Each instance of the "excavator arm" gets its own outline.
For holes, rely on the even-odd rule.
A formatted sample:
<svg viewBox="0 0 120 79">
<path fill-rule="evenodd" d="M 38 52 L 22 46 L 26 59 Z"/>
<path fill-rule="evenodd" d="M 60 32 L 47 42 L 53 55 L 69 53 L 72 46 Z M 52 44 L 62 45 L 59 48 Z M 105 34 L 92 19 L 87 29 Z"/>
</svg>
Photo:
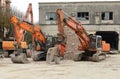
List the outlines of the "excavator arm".
<svg viewBox="0 0 120 79">
<path fill-rule="evenodd" d="M 16 41 L 20 48 L 21 43 L 23 43 L 24 39 L 25 30 L 23 30 L 28 28 L 24 27 L 26 28 L 21 28 L 18 23 L 19 23 L 19 20 L 15 17 L 14 19 L 14 15 L 11 19 L 11 23 L 13 24 L 14 30 L 14 34 Z M 33 24 L 33 18 L 32 5 L 30 2 L 28 8 L 24 17 L 24 21 L 28 21 L 29 14 L 31 17 L 31 24 Z M 6 49 L 6 43 L 13 43 L 13 41 L 8 42 L 10 41 L 6 42 L 7 41 L 3 42 L 3 45 L 4 43 L 3 48 Z M 15 49 L 14 46 L 10 45 L 12 46 L 8 46 L 10 47 L 9 50 Z M 21 48 L 26 48 L 28 47 L 24 45 L 26 44 L 21 45 L 24 46 Z M 31 28 L 32 28 L 32 27 L 31 26 Z M 29 30 L 30 30 L 30 29 L 29 28 Z M 24 43 L 25 43 L 25 42 L 24 41 Z"/>
<path fill-rule="evenodd" d="M 41 51 L 47 49 L 45 47 L 46 43 L 46 39 L 44 35 L 41 31 L 40 27 L 32 24 L 25 21 L 19 21 L 19 20 L 16 16 L 12 16 L 11 19 L 11 23 L 13 24 L 14 28 L 15 37 L 17 42 L 18 48 L 17 52 L 19 52 L 19 54 L 16 54 L 19 56 L 13 55 L 11 58 L 11 60 L 15 63 L 26 63 L 27 61 L 26 62 L 27 58 L 25 55 L 24 53 L 23 55 L 23 50 L 20 46 L 22 41 L 21 38 L 22 40 L 21 36 L 22 38 L 21 34 L 25 34 L 23 33 L 20 34 L 20 30 L 18 29 L 22 29 L 24 31 L 30 32 L 34 38 L 34 40 L 38 41 L 37 42 L 37 46 L 34 47 L 36 51 L 37 50 Z"/>
<path fill-rule="evenodd" d="M 81 50 L 87 49 L 89 46 L 89 42 L 90 40 L 85 30 L 82 26 L 81 23 L 78 22 L 71 17 L 65 18 L 64 17 L 64 11 L 63 13 L 62 9 L 57 9 L 57 12 L 56 12 L 58 16 L 58 31 L 63 34 L 64 34 L 64 27 L 65 25 L 72 29 L 74 32 L 75 30 L 75 32 L 78 36 L 80 42 L 79 47 L 78 49 Z"/>
<path fill-rule="evenodd" d="M 38 42 L 39 41 L 41 43 L 45 44 L 46 40 L 46 39 L 42 32 L 41 31 L 40 27 L 32 24 L 24 21 L 20 22 L 16 16 L 12 16 L 11 19 L 11 23 L 14 24 L 14 25 L 16 29 L 15 28 L 16 36 L 16 37 L 19 37 L 18 29 L 17 28 L 20 28 L 31 33 L 35 40 L 36 38 Z M 20 40 L 17 38 L 16 38 L 16 40 Z M 17 26 L 18 27 L 16 27 L 16 26 Z"/>
<path fill-rule="evenodd" d="M 13 43 L 11 45 L 13 46 L 11 47 L 15 49 L 15 50 L 13 54 L 11 55 L 11 59 L 13 63 L 26 63 L 28 61 L 26 55 L 27 52 L 26 51 L 27 46 L 26 49 L 24 46 L 24 48 L 20 46 L 23 46 L 28 45 L 23 43 L 24 39 L 24 37 L 25 31 L 30 32 L 32 35 L 32 43 L 33 47 L 37 52 L 37 50 L 42 51 L 43 49 L 43 51 L 47 48 L 45 47 L 46 43 L 46 39 L 39 26 L 34 25 L 33 22 L 33 15 L 32 8 L 32 4 L 30 3 L 26 12 L 25 17 L 24 15 L 24 19 L 25 20 L 21 21 L 15 16 L 12 16 L 11 19 L 10 18 L 12 25 L 13 23 L 14 30 L 14 34 L 16 41 L 12 41 Z M 26 22 L 28 21 L 29 14 L 31 17 L 31 23 Z M 11 43 L 10 41 L 9 43 Z M 15 43 L 13 42 L 17 42 Z"/>
<path fill-rule="evenodd" d="M 22 40 L 21 31 L 20 33 L 21 28 L 19 27 L 17 23 L 13 22 L 12 23 L 14 27 L 14 35 L 16 40 L 19 46 Z M 17 20 L 16 22 L 18 22 Z"/>
<path fill-rule="evenodd" d="M 33 23 L 33 17 L 32 4 L 30 2 L 28 8 L 24 17 L 24 21 L 28 21 L 29 14 L 30 14 L 31 20 L 32 25 Z"/>
</svg>

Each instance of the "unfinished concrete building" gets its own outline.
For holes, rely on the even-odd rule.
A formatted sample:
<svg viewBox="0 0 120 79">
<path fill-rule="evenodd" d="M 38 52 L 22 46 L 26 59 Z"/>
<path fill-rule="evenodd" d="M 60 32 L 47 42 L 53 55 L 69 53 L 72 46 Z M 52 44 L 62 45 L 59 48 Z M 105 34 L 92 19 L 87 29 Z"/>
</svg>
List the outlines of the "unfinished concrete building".
<svg viewBox="0 0 120 79">
<path fill-rule="evenodd" d="M 47 3 L 39 3 L 39 23 L 44 32 L 46 32 L 48 34 L 56 34 L 57 32 L 57 19 L 56 10 L 59 8 L 63 9 L 65 13 L 66 12 L 69 15 L 75 18 L 82 23 L 84 28 L 86 29 L 88 33 L 94 33 L 102 36 L 103 40 L 111 44 L 111 49 L 120 50 L 120 18 L 120 1 L 110 1 L 112 2 L 104 1 L 106 2 L 102 1 L 104 2 L 65 2 Z"/>
</svg>

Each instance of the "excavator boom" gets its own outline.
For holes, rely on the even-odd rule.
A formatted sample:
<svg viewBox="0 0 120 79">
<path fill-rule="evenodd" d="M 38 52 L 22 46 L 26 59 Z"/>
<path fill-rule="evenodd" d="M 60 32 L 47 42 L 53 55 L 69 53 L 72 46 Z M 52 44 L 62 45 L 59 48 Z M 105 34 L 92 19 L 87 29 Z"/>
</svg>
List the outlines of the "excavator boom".
<svg viewBox="0 0 120 79">
<path fill-rule="evenodd" d="M 28 62 L 25 52 L 26 54 L 26 50 L 25 45 L 28 45 L 23 43 L 24 39 L 25 31 L 26 30 L 32 33 L 33 35 L 34 31 L 31 29 L 34 27 L 30 27 L 28 30 L 27 26 L 27 24 L 24 28 L 20 27 L 19 22 L 21 21 L 17 20 L 19 19 L 14 16 L 12 16 L 11 19 L 11 23 L 13 24 L 14 28 L 14 33 L 16 41 L 16 43 L 11 45 L 14 45 L 15 49 L 17 53 L 16 53 L 18 56 L 15 55 L 15 53 L 13 53 L 13 55 L 11 57 L 12 62 L 17 63 L 27 63 Z M 29 15 L 31 16 L 31 24 L 33 24 L 33 16 L 32 5 L 30 2 L 28 8 L 24 17 L 24 21 L 28 21 Z M 35 40 L 33 38 L 32 36 L 32 40 Z M 35 35 L 37 35 L 36 32 Z M 12 41 L 8 42 L 11 43 L 11 42 Z"/>
<path fill-rule="evenodd" d="M 41 31 L 40 26 L 37 26 L 32 24 L 25 21 L 20 22 L 16 16 L 12 16 L 11 18 L 11 22 L 15 27 L 14 32 L 15 30 L 16 34 L 15 36 L 18 37 L 20 35 L 18 31 L 19 29 L 19 28 L 29 32 L 39 41 L 45 43 L 46 39 L 45 41 L 45 37 Z M 17 38 L 16 37 L 16 39 L 17 39 Z"/>
<path fill-rule="evenodd" d="M 63 9 L 57 9 L 57 15 L 59 16 L 58 21 L 58 31 L 63 34 L 64 34 L 64 26 L 62 25 L 66 25 L 70 28 L 75 31 L 75 32 L 78 36 L 80 41 L 79 50 L 83 50 L 88 48 L 89 46 L 89 41 L 90 41 L 88 36 L 85 30 L 82 26 L 82 25 L 72 18 L 71 17 L 67 18 L 64 18 L 64 14 L 62 10 Z"/>
<path fill-rule="evenodd" d="M 28 21 L 29 14 L 30 14 L 31 20 L 32 25 L 33 23 L 33 17 L 32 4 L 30 2 L 29 5 L 24 18 L 24 21 Z"/>
<path fill-rule="evenodd" d="M 46 39 L 45 41 L 45 37 L 41 31 L 40 26 L 38 26 L 28 23 L 24 21 L 21 21 L 23 22 L 19 22 L 21 23 L 19 24 L 21 28 L 31 33 L 33 36 L 35 38 L 39 41 L 43 43 L 45 43 Z"/>
<path fill-rule="evenodd" d="M 35 46 L 35 50 L 43 51 L 41 50 L 45 51 L 46 47 L 45 48 L 46 40 L 46 39 L 40 28 L 40 26 L 37 26 L 32 24 L 25 21 L 19 21 L 17 17 L 16 16 L 12 16 L 11 19 L 11 23 L 14 25 L 15 29 L 14 29 L 16 37 L 16 40 L 19 40 L 17 42 L 18 46 L 20 42 L 21 44 L 21 40 L 19 39 L 18 38 L 22 35 L 19 35 L 19 30 L 18 32 L 19 29 L 17 28 L 19 28 L 31 33 L 35 40 L 37 44 Z M 26 57 L 22 54 L 23 55 L 18 57 L 20 58 L 16 57 L 17 58 L 13 57 L 12 60 L 14 62 L 20 62 L 22 58 L 24 58 Z"/>
</svg>

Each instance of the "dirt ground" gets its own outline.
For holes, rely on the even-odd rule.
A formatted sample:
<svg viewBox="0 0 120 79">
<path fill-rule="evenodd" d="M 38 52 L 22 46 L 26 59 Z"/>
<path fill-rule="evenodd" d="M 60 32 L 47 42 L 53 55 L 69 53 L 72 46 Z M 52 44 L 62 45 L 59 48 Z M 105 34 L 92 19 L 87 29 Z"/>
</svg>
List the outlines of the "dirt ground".
<svg viewBox="0 0 120 79">
<path fill-rule="evenodd" d="M 113 55 L 107 55 L 107 59 L 103 61 L 99 62 L 85 61 L 75 62 L 71 60 L 65 60 L 61 61 L 61 64 L 57 65 L 53 63 L 53 64 L 50 65 L 45 62 L 46 61 L 33 62 L 32 59 L 29 59 L 31 63 L 25 64 L 13 64 L 10 60 L 10 58 L 8 58 L 0 59 L 0 79 L 120 79 L 120 54 L 117 54 Z"/>
</svg>

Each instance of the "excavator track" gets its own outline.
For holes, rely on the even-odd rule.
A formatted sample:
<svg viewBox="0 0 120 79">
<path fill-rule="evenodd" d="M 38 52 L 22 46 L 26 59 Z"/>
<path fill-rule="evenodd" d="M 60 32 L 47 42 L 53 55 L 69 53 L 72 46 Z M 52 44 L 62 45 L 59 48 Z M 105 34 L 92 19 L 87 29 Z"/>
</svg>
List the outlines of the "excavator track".
<svg viewBox="0 0 120 79">
<path fill-rule="evenodd" d="M 98 52 L 94 54 L 93 53 L 92 60 L 92 61 L 97 62 L 101 61 L 106 59 L 106 53 L 100 51 Z"/>
<path fill-rule="evenodd" d="M 73 60 L 76 61 L 80 61 L 82 59 L 83 55 L 83 51 L 78 51 L 78 52 L 74 54 L 74 56 Z"/>
<path fill-rule="evenodd" d="M 45 60 L 46 55 L 44 51 L 34 51 L 34 54 L 33 52 L 32 57 L 33 61 L 36 61 Z"/>
</svg>

